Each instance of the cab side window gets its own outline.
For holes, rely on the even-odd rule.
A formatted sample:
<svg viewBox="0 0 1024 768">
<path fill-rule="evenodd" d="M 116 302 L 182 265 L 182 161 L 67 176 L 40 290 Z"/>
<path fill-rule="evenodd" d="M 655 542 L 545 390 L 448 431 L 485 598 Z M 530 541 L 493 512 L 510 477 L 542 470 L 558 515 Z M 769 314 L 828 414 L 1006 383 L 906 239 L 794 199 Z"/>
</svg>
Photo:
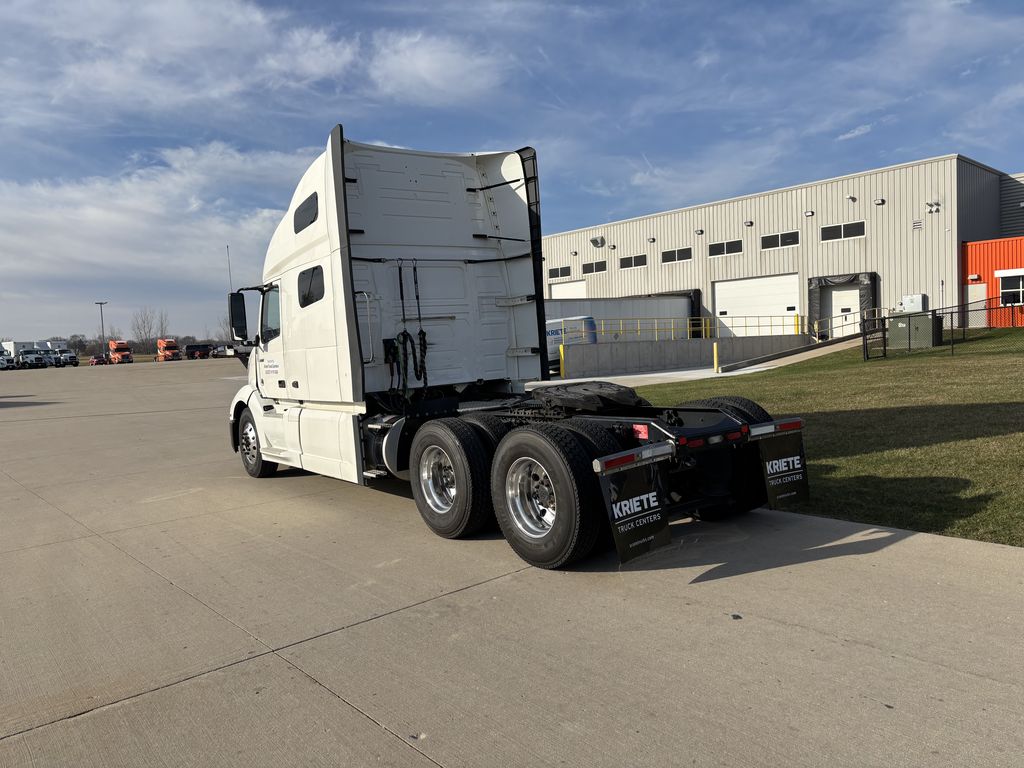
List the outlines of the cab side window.
<svg viewBox="0 0 1024 768">
<path fill-rule="evenodd" d="M 263 294 L 260 340 L 264 343 L 268 342 L 277 337 L 281 334 L 280 307 L 280 292 L 278 284 L 274 286 Z"/>
<path fill-rule="evenodd" d="M 324 281 L 323 270 L 321 266 L 317 266 L 313 268 L 301 271 L 298 276 L 298 294 L 299 306 L 304 308 L 322 299 L 324 295 Z"/>
</svg>

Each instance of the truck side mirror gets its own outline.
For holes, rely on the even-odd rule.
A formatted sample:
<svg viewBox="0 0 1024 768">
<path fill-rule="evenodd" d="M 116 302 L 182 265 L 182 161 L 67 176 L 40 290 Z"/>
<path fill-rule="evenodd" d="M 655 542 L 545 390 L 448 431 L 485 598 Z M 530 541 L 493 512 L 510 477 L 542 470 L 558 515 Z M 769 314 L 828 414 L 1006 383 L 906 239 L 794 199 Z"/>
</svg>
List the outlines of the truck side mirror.
<svg viewBox="0 0 1024 768">
<path fill-rule="evenodd" d="M 244 342 L 248 340 L 246 310 L 244 295 L 240 292 L 229 293 L 229 322 L 234 340 Z"/>
</svg>

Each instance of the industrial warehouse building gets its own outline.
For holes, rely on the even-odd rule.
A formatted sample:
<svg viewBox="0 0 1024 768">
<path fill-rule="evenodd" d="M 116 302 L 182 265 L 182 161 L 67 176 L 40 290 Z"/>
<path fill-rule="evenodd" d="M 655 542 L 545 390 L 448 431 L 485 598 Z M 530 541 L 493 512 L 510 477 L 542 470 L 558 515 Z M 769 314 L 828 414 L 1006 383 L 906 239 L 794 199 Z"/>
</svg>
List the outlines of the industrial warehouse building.
<svg viewBox="0 0 1024 768">
<path fill-rule="evenodd" d="M 1008 175 L 962 155 L 954 154 L 762 193 L 559 233 L 543 238 L 548 299 L 571 299 L 688 295 L 692 314 L 718 326 L 717 336 L 792 333 L 813 328 L 817 320 L 835 336 L 856 332 L 864 309 L 936 308 L 989 297 L 999 301 L 1024 279 L 1024 248 L 1009 249 L 1010 259 L 985 276 L 965 269 L 969 243 L 1024 236 L 1024 174 Z"/>
</svg>

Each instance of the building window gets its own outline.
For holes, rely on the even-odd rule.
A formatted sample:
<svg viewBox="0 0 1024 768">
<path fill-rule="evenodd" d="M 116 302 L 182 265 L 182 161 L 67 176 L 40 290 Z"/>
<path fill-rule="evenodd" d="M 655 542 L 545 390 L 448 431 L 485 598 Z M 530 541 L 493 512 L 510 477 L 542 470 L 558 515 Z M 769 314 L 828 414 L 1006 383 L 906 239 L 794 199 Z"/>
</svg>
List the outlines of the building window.
<svg viewBox="0 0 1024 768">
<path fill-rule="evenodd" d="M 765 250 L 799 245 L 799 231 L 792 231 L 783 233 L 761 236 L 761 249 Z"/>
<path fill-rule="evenodd" d="M 644 254 L 633 256 L 620 258 L 620 268 L 623 269 L 638 267 L 645 267 L 647 263 L 647 256 Z"/>
<path fill-rule="evenodd" d="M 1024 303 L 1024 275 L 1018 276 L 1000 277 L 1000 306 L 1020 305 Z"/>
<path fill-rule="evenodd" d="M 599 261 L 582 263 L 582 271 L 583 275 L 607 271 L 607 261 L 603 260 Z"/>
<path fill-rule="evenodd" d="M 671 263 L 684 261 L 688 261 L 692 259 L 692 248 L 688 247 L 674 250 L 662 251 L 661 258 L 662 263 Z"/>
<path fill-rule="evenodd" d="M 731 241 L 709 244 L 708 251 L 709 257 L 715 257 L 730 254 L 742 253 L 742 240 L 733 240 Z"/>
<path fill-rule="evenodd" d="M 299 306 L 303 308 L 308 306 L 320 300 L 324 297 L 324 278 L 322 266 L 317 266 L 313 268 L 301 271 L 298 276 L 298 292 Z"/>
<path fill-rule="evenodd" d="M 564 266 L 562 267 L 557 267 L 549 269 L 549 279 L 553 279 L 571 276 L 571 266 Z"/>
<path fill-rule="evenodd" d="M 821 238 L 822 242 L 843 239 L 857 238 L 865 236 L 865 221 L 859 221 L 840 225 L 825 226 L 821 228 Z"/>
</svg>

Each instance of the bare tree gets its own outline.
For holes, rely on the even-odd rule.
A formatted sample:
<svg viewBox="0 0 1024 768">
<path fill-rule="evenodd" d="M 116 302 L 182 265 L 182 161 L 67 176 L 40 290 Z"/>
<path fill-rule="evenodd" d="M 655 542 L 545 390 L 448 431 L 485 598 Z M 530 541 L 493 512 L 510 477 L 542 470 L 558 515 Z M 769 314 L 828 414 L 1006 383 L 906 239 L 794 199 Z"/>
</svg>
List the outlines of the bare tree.
<svg viewBox="0 0 1024 768">
<path fill-rule="evenodd" d="M 142 347 L 142 351 L 152 351 L 151 347 L 153 347 L 155 338 L 154 333 L 157 321 L 155 311 L 148 307 L 143 307 L 134 312 L 131 319 L 131 328 L 133 338 L 138 345 Z"/>
<path fill-rule="evenodd" d="M 229 344 L 233 342 L 233 333 L 231 327 L 229 316 L 225 314 L 220 317 L 220 319 L 218 328 L 219 340 Z"/>
<path fill-rule="evenodd" d="M 156 322 L 156 338 L 166 338 L 169 334 L 169 323 L 168 314 L 165 309 L 161 309 L 157 315 Z"/>
</svg>

